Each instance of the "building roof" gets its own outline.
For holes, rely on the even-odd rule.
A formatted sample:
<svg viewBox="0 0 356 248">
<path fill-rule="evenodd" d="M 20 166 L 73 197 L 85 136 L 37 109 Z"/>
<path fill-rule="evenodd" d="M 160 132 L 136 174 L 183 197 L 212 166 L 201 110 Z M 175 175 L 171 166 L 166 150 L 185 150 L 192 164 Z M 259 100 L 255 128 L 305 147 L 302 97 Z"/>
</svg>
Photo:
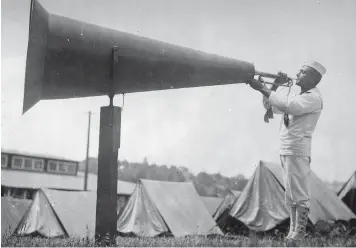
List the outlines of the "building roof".
<svg viewBox="0 0 356 248">
<path fill-rule="evenodd" d="M 72 159 L 71 159 L 63 157 L 47 154 L 43 154 L 21 151 L 13 149 L 1 149 L 1 153 L 5 153 L 19 155 L 31 157 L 36 157 L 41 158 L 58 160 L 69 161 L 78 163 L 80 162 Z"/>
<path fill-rule="evenodd" d="M 43 173 L 17 170 L 5 169 L 1 169 L 1 185 L 9 187 L 20 188 L 36 189 L 43 188 L 58 189 L 67 190 L 84 190 L 84 172 L 78 172 L 77 176 L 71 175 L 59 175 L 47 173 Z M 135 185 L 134 183 L 118 180 L 118 194 L 123 195 L 130 195 L 134 191 Z M 97 187 L 97 175 L 88 172 L 88 178 L 87 189 L 90 191 L 96 191 Z"/>
</svg>

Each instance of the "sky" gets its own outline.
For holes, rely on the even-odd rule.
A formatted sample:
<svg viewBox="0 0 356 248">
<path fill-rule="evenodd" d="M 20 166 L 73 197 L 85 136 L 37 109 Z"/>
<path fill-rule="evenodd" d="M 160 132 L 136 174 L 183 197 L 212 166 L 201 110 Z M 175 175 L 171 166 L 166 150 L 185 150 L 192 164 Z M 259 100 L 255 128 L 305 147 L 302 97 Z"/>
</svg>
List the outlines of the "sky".
<svg viewBox="0 0 356 248">
<path fill-rule="evenodd" d="M 95 1 L 91 0 L 39 0 L 48 12 L 178 45 L 254 63 L 256 70 L 274 73 L 282 71 L 293 77 L 307 59 L 315 59 L 326 67 L 327 73 L 318 87 L 323 95 L 324 108 L 312 139 L 312 169 L 323 180 L 346 181 L 356 169 L 356 137 L 354 99 L 356 88 L 355 76 L 356 40 L 356 1 L 351 0 L 335 1 L 239 0 L 194 1 L 182 0 L 134 0 L 130 1 L 118 0 Z M 264 109 L 262 105 L 262 95 L 244 84 L 229 85 L 126 94 L 122 115 L 120 159 L 139 163 L 146 157 L 150 163 L 185 166 L 195 173 L 202 171 L 230 176 L 242 174 L 248 177 L 252 175 L 259 160 L 279 162 L 279 115 L 268 124 L 263 121 Z M 93 111 L 90 135 L 90 156 L 97 157 L 98 151 L 100 107 L 108 104 L 108 97 L 96 97 L 76 99 L 40 101 L 23 116 L 22 112 L 25 66 L 27 47 L 30 0 L 1 0 L 1 148 L 60 156 L 78 160 L 85 160 L 87 139 L 88 111 Z M 122 106 L 122 95 L 116 95 L 114 102 L 117 106 Z"/>
</svg>

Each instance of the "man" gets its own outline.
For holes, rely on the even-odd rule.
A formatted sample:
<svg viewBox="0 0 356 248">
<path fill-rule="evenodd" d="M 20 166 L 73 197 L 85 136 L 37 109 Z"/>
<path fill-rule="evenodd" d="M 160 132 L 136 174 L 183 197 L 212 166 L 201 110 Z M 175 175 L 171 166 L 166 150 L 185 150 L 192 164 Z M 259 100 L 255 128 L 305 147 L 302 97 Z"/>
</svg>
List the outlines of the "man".
<svg viewBox="0 0 356 248">
<path fill-rule="evenodd" d="M 286 203 L 289 207 L 290 215 L 290 230 L 286 239 L 287 245 L 297 246 L 298 241 L 305 237 L 306 228 L 310 206 L 310 195 L 309 182 L 311 155 L 311 146 L 312 136 L 323 107 L 322 97 L 317 87 L 326 70 L 322 65 L 315 61 L 311 61 L 303 66 L 297 76 L 297 80 L 296 84 L 301 88 L 300 94 L 296 95 L 290 94 L 290 89 L 286 88 L 277 92 L 278 85 L 273 85 L 270 89 L 257 80 L 252 80 L 248 82 L 252 88 L 262 93 L 264 106 L 268 111 L 272 110 L 275 114 L 283 114 L 280 127 L 280 159 L 284 174 L 285 196 Z M 280 78 L 275 80 L 276 84 L 286 83 L 285 74 L 280 73 Z"/>
</svg>

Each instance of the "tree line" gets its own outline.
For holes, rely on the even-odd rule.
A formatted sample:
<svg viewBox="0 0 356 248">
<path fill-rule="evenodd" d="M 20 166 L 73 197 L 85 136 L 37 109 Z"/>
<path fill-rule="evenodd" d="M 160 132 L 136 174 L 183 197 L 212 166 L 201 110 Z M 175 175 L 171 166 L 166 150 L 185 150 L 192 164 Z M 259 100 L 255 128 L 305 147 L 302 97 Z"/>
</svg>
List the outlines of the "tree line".
<svg viewBox="0 0 356 248">
<path fill-rule="evenodd" d="M 189 181 L 193 182 L 200 196 L 205 196 L 222 197 L 226 195 L 229 190 L 235 190 L 242 191 L 248 180 L 242 175 L 238 175 L 231 177 L 226 177 L 218 173 L 214 174 L 210 174 L 205 172 L 201 172 L 195 175 L 189 171 L 189 169 L 183 166 L 165 165 L 150 164 L 146 158 L 141 163 L 135 162 L 129 162 L 126 160 L 118 161 L 118 179 L 135 183 L 140 179 L 147 179 L 163 181 L 180 182 L 185 182 Z M 88 169 L 89 173 L 97 174 L 98 168 L 98 163 L 96 158 L 89 158 Z M 79 164 L 79 171 L 85 171 L 85 160 Z"/>
</svg>

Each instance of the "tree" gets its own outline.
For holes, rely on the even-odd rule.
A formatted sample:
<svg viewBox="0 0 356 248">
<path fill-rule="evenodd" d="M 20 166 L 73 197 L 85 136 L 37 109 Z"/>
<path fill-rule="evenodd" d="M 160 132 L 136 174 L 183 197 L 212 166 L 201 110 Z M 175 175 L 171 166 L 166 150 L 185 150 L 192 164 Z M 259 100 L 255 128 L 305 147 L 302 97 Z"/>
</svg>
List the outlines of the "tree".
<svg viewBox="0 0 356 248">
<path fill-rule="evenodd" d="M 243 190 L 248 181 L 243 175 L 239 174 L 233 177 L 226 177 L 218 173 L 212 175 L 202 171 L 195 176 L 189 171 L 189 169 L 183 166 L 170 166 L 169 168 L 165 165 L 149 164 L 147 157 L 145 157 L 141 163 L 131 163 L 126 160 L 118 161 L 118 167 L 120 167 L 118 175 L 118 180 L 128 181 L 136 183 L 140 179 L 146 179 L 178 182 L 191 181 L 193 182 L 198 192 L 202 196 L 225 196 L 229 190 Z M 89 158 L 89 172 L 92 173 L 97 174 L 97 158 Z M 79 165 L 79 171 L 84 171 L 85 160 Z"/>
</svg>

